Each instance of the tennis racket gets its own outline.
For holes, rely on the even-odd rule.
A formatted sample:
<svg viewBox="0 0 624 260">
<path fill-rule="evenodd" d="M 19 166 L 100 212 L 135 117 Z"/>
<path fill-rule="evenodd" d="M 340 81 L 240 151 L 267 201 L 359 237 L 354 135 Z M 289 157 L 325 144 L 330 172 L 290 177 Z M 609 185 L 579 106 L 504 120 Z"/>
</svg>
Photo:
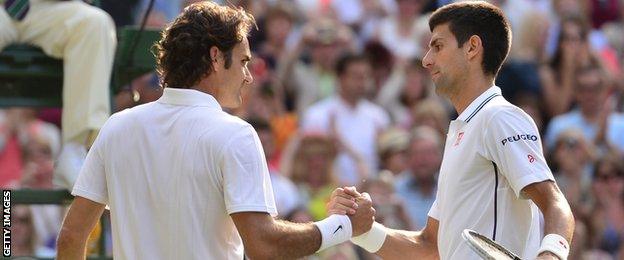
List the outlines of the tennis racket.
<svg viewBox="0 0 624 260">
<path fill-rule="evenodd" d="M 472 230 L 468 229 L 464 229 L 462 233 L 462 238 L 468 243 L 469 247 L 479 255 L 482 259 L 491 260 L 521 260 L 521 258 L 505 248 L 501 245 L 482 235 Z"/>
</svg>

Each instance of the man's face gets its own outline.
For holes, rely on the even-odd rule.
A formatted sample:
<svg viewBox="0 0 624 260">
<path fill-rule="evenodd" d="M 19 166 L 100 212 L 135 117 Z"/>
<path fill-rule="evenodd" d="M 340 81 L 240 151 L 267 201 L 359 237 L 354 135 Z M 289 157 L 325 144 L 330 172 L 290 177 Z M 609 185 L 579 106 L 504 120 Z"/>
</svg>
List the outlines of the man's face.
<svg viewBox="0 0 624 260">
<path fill-rule="evenodd" d="M 253 78 L 247 66 L 251 58 L 248 40 L 245 38 L 243 41 L 235 46 L 232 51 L 232 62 L 230 68 L 225 68 L 224 62 L 217 66 L 223 66 L 218 70 L 222 75 L 222 81 L 223 85 L 219 87 L 219 91 L 216 97 L 221 106 L 228 108 L 236 108 L 240 106 L 242 102 L 241 94 L 241 90 L 244 86 L 253 83 Z"/>
<path fill-rule="evenodd" d="M 290 20 L 286 18 L 282 17 L 274 17 L 268 21 L 267 26 L 267 38 L 271 41 L 281 43 L 285 42 L 292 28 L 292 24 Z"/>
<path fill-rule="evenodd" d="M 577 77 L 576 95 L 576 99 L 579 106 L 582 111 L 589 114 L 598 113 L 602 107 L 604 103 L 608 93 L 607 88 L 601 78 L 600 72 L 596 69 L 582 74 Z"/>
<path fill-rule="evenodd" d="M 441 150 L 437 144 L 433 141 L 425 139 L 418 139 L 413 141 L 410 145 L 409 152 L 409 166 L 412 173 L 416 178 L 423 178 L 433 176 L 439 171 L 439 167 L 441 163 Z"/>
<path fill-rule="evenodd" d="M 340 77 L 340 85 L 341 91 L 345 96 L 350 97 L 354 99 L 358 99 L 364 97 L 368 86 L 371 84 L 371 69 L 369 64 L 365 61 L 355 61 L 348 64 L 346 69 Z"/>
<path fill-rule="evenodd" d="M 423 59 L 423 66 L 429 70 L 431 78 L 435 85 L 437 94 L 443 96 L 448 96 L 459 91 L 460 84 L 465 75 L 461 75 L 468 71 L 468 62 L 462 48 L 458 46 L 456 38 L 450 31 L 448 23 L 439 25 L 434 28 L 429 46 L 430 48 Z"/>
</svg>

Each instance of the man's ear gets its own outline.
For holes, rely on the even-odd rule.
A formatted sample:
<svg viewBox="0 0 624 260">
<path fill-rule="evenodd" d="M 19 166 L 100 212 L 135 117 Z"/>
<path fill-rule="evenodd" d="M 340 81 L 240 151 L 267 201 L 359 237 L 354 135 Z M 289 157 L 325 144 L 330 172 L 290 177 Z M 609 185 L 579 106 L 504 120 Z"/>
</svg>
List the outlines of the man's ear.
<svg viewBox="0 0 624 260">
<path fill-rule="evenodd" d="M 466 56 L 468 60 L 472 60 L 478 57 L 479 54 L 483 52 L 483 44 L 479 36 L 475 35 L 472 35 L 464 44 L 464 48 Z"/>
<path fill-rule="evenodd" d="M 212 46 L 210 49 L 210 58 L 212 62 L 213 66 L 213 71 L 217 71 L 219 67 L 220 66 L 217 66 L 219 63 L 218 57 L 221 52 L 216 46 Z"/>
</svg>

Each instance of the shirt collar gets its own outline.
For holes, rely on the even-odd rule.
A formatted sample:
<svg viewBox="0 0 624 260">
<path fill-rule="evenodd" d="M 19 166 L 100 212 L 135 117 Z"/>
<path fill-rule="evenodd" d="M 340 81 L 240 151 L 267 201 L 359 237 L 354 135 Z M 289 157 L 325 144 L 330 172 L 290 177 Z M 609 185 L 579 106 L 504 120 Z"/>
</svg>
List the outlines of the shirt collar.
<svg viewBox="0 0 624 260">
<path fill-rule="evenodd" d="M 157 102 L 165 104 L 177 105 L 186 106 L 199 106 L 215 108 L 221 110 L 222 110 L 221 106 L 213 96 L 209 94 L 193 89 L 187 89 L 173 88 L 165 87 L 162 95 Z"/>
<path fill-rule="evenodd" d="M 501 96 L 501 89 L 496 86 L 492 86 L 480 95 L 474 100 L 470 104 L 458 117 L 457 119 L 464 122 L 468 123 L 489 101 L 498 96 Z"/>
</svg>

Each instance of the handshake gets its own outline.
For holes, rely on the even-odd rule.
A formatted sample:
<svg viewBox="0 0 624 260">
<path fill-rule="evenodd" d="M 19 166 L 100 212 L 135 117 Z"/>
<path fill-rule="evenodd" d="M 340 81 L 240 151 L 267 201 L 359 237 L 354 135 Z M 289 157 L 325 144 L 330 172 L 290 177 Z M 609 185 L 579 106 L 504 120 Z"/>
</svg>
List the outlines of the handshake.
<svg viewBox="0 0 624 260">
<path fill-rule="evenodd" d="M 346 187 L 342 188 L 338 188 L 332 192 L 330 200 L 327 204 L 327 210 L 329 215 L 347 215 L 351 222 L 353 237 L 356 237 L 369 231 L 371 228 L 375 220 L 375 210 L 372 206 L 372 201 L 370 196 L 367 192 L 361 193 L 358 192 L 355 187 Z"/>
</svg>

